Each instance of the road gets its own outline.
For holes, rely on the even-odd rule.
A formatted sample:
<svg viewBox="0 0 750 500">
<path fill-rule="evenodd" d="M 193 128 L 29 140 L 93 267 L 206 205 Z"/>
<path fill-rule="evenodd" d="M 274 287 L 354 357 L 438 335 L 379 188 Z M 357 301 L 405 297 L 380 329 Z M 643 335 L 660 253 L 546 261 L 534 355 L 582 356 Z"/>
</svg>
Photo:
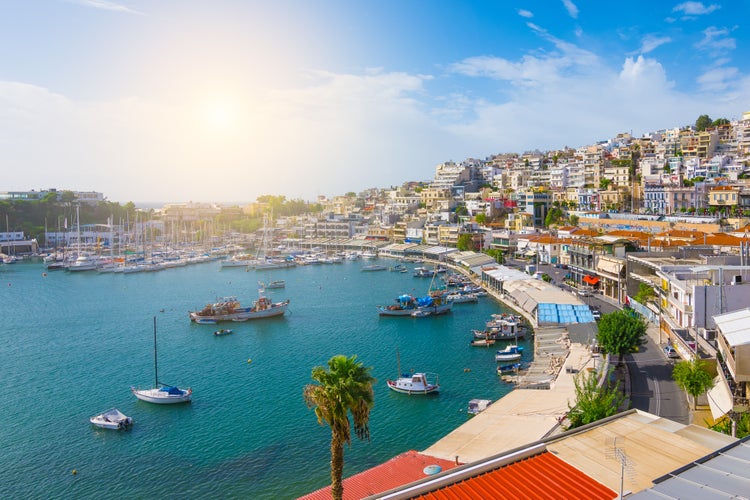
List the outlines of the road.
<svg viewBox="0 0 750 500">
<path fill-rule="evenodd" d="M 668 359 L 662 350 L 663 345 L 659 345 L 659 333 L 658 326 L 650 325 L 647 341 L 637 352 L 625 357 L 630 375 L 630 393 L 631 407 L 645 411 L 684 424 L 691 423 L 690 410 L 686 395 L 675 383 L 672 378 L 673 360 Z M 623 307 L 614 300 L 596 294 L 586 297 L 580 297 L 582 301 L 591 306 L 598 306 L 602 314 L 608 314 Z M 563 289 L 572 290 L 562 282 L 569 271 L 546 264 L 538 265 L 537 271 L 550 275 L 553 284 Z M 526 262 L 508 258 L 508 265 L 523 270 Z"/>
</svg>

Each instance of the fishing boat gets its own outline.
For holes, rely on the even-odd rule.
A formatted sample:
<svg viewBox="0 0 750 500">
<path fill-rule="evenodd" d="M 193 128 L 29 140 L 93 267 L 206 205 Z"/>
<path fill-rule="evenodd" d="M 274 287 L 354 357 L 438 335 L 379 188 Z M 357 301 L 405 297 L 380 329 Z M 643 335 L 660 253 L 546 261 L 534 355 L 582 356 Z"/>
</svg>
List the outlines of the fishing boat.
<svg viewBox="0 0 750 500">
<path fill-rule="evenodd" d="M 397 360 L 399 376 L 395 379 L 386 381 L 389 388 L 397 392 L 408 394 L 425 394 L 438 393 L 440 387 L 438 381 L 438 375 L 424 372 L 406 373 L 401 373 L 400 357 L 397 349 Z"/>
<path fill-rule="evenodd" d="M 259 298 L 253 302 L 252 306 L 242 306 L 236 297 L 225 297 L 214 303 L 208 304 L 198 311 L 189 312 L 189 316 L 192 321 L 201 324 L 214 324 L 221 321 L 244 321 L 252 319 L 268 318 L 285 314 L 289 304 L 289 299 L 275 303 L 263 294 L 263 288 L 259 288 Z"/>
<path fill-rule="evenodd" d="M 470 416 L 476 415 L 487 409 L 492 403 L 492 400 L 484 399 L 471 399 L 469 402 L 467 412 Z"/>
<path fill-rule="evenodd" d="M 394 272 L 399 272 L 403 273 L 408 272 L 408 270 L 406 266 L 402 264 L 397 264 L 389 268 L 389 271 Z"/>
<path fill-rule="evenodd" d="M 520 360 L 522 355 L 523 348 L 517 345 L 513 344 L 505 347 L 505 349 L 496 351 L 495 360 L 498 362 L 506 362 Z"/>
<path fill-rule="evenodd" d="M 377 306 L 380 315 L 385 316 L 408 316 L 417 309 L 417 302 L 415 297 L 407 294 L 403 294 L 394 299 L 395 303 L 388 306 Z"/>
<path fill-rule="evenodd" d="M 214 336 L 222 336 L 231 334 L 234 331 L 231 329 L 221 329 L 214 332 Z"/>
<path fill-rule="evenodd" d="M 125 415 L 115 408 L 112 408 L 100 414 L 90 417 L 90 423 L 100 428 L 122 430 L 128 429 L 133 423 L 133 419 Z"/>
<path fill-rule="evenodd" d="M 153 388 L 147 389 L 138 389 L 135 387 L 131 387 L 131 391 L 137 399 L 156 404 L 171 404 L 187 402 L 191 402 L 192 389 L 182 389 L 178 387 L 165 384 L 159 382 L 158 377 L 157 351 L 156 330 L 156 317 L 154 317 L 154 363 L 155 383 Z"/>
</svg>

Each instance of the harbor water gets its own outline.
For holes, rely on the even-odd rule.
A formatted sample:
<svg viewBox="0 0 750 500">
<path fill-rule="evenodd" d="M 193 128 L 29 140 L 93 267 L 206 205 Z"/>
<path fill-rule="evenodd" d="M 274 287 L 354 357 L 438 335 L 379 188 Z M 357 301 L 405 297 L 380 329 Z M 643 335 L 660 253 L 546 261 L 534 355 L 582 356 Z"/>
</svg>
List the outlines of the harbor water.
<svg viewBox="0 0 750 500">
<path fill-rule="evenodd" d="M 283 270 L 246 272 L 244 268 L 221 268 L 218 262 L 133 274 L 47 272 L 41 262 L 0 266 L 0 317 L 2 321 L 0 372 L 4 390 L 0 412 L 1 498 L 208 498 L 293 498 L 330 484 L 330 428 L 318 424 L 313 411 L 307 407 L 301 394 L 314 366 L 324 366 L 334 354 L 357 355 L 377 379 L 369 442 L 354 440 L 345 449 L 345 478 L 409 450 L 423 450 L 467 420 L 466 408 L 471 398 L 496 400 L 513 389 L 496 375 L 494 353 L 504 342 L 492 348 L 470 347 L 471 329 L 481 329 L 492 313 L 509 312 L 488 296 L 473 304 L 456 304 L 449 315 L 422 318 L 378 316 L 376 305 L 390 305 L 399 294 L 425 295 L 431 280 L 389 271 L 360 272 L 364 264 L 393 265 L 390 261 L 379 260 L 303 266 Z M 258 280 L 286 279 L 286 288 L 265 291 L 274 300 L 292 300 L 284 317 L 218 325 L 200 325 L 189 322 L 188 312 L 224 296 L 235 296 L 247 306 L 258 296 Z M 157 323 L 159 381 L 193 389 L 193 402 L 180 405 L 155 405 L 136 400 L 129 387 L 151 387 L 154 380 L 153 317 Z M 402 373 L 414 370 L 438 373 L 441 390 L 440 395 L 410 396 L 388 390 L 385 381 L 398 375 L 397 349 Z M 131 431 L 117 431 L 94 428 L 87 419 L 114 406 L 135 420 Z M 212 332 L 221 327 L 233 329 L 234 334 L 217 337 Z M 524 359 L 532 357 L 532 344 L 526 339 Z"/>
</svg>

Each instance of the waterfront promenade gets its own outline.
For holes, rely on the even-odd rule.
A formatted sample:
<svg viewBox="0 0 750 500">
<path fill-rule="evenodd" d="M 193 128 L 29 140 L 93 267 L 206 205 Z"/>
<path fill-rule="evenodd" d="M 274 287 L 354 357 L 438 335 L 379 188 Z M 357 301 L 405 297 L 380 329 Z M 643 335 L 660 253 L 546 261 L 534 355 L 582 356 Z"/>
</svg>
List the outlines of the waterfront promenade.
<svg viewBox="0 0 750 500">
<path fill-rule="evenodd" d="M 454 460 L 460 463 L 468 463 L 483 459 L 544 438 L 560 429 L 560 421 L 564 418 L 575 399 L 574 377 L 579 372 L 591 367 L 593 362 L 590 351 L 585 346 L 576 343 L 571 345 L 565 361 L 565 369 L 561 369 L 551 383 L 549 389 L 516 389 L 511 392 L 425 450 L 424 454 L 440 458 Z M 535 359 L 536 364 L 542 361 Z"/>
<path fill-rule="evenodd" d="M 534 360 L 524 375 L 512 377 L 518 387 L 423 451 L 424 454 L 461 463 L 469 463 L 489 457 L 538 440 L 562 430 L 561 424 L 570 408 L 575 402 L 575 376 L 585 370 L 597 368 L 593 364 L 599 359 L 594 357 L 586 344 L 571 343 L 565 327 L 539 328 L 533 316 L 522 310 L 518 310 L 535 329 L 534 344 Z M 488 290 L 492 297 L 499 302 L 516 309 L 515 305 L 506 301 L 500 292 Z"/>
</svg>

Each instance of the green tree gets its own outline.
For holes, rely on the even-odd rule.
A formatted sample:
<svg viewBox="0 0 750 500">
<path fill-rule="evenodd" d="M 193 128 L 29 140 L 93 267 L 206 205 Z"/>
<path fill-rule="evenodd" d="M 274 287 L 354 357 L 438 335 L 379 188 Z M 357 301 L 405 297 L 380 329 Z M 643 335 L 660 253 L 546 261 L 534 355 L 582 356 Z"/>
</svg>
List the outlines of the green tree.
<svg viewBox="0 0 750 500">
<path fill-rule="evenodd" d="M 574 214 L 570 215 L 568 219 L 570 224 L 573 226 L 577 226 L 579 222 L 579 216 L 578 216 Z"/>
<path fill-rule="evenodd" d="M 561 209 L 554 207 L 550 209 L 545 218 L 545 226 L 548 227 L 552 225 L 558 224 L 564 219 L 564 215 Z"/>
<path fill-rule="evenodd" d="M 331 493 L 333 498 L 339 500 L 343 497 L 343 486 L 342 482 L 344 462 L 344 444 L 351 445 L 351 423 L 348 416 L 351 412 L 355 435 L 362 440 L 369 440 L 369 416 L 374 403 L 373 385 L 376 381 L 371 375 L 371 367 L 366 367 L 354 356 L 335 355 L 328 362 L 328 370 L 320 366 L 313 368 L 311 377 L 318 384 L 309 384 L 304 387 L 303 396 L 308 407 L 313 408 L 320 425 L 327 424 L 331 429 Z"/>
<path fill-rule="evenodd" d="M 601 347 L 606 353 L 619 355 L 618 368 L 623 366 L 623 356 L 634 352 L 646 341 L 645 337 L 647 325 L 644 319 L 634 313 L 622 310 L 619 310 L 611 313 L 602 315 L 598 328 L 597 339 Z"/>
<path fill-rule="evenodd" d="M 726 125 L 730 124 L 730 121 L 726 118 L 720 118 L 713 121 L 712 126 L 715 127 L 722 125 Z"/>
<path fill-rule="evenodd" d="M 619 384 L 609 385 L 605 383 L 599 387 L 596 372 L 581 372 L 574 380 L 576 397 L 574 406 L 568 405 L 569 409 L 567 416 L 569 423 L 567 428 L 571 429 L 585 425 L 615 414 L 624 400 L 624 395 L 619 389 Z"/>
<path fill-rule="evenodd" d="M 696 120 L 695 127 L 697 131 L 704 131 L 706 128 L 711 126 L 713 122 L 709 116 L 704 114 L 699 116 Z"/>
<path fill-rule="evenodd" d="M 473 239 L 471 234 L 465 233 L 460 235 L 457 241 L 457 249 L 462 251 L 473 250 Z"/>
<path fill-rule="evenodd" d="M 656 297 L 656 294 L 652 286 L 644 283 L 640 283 L 638 293 L 633 297 L 638 303 L 644 304 L 650 299 Z"/>
<path fill-rule="evenodd" d="M 455 214 L 458 216 L 463 215 L 468 215 L 468 210 L 466 206 L 464 205 L 458 205 L 455 210 Z"/>
<path fill-rule="evenodd" d="M 487 251 L 484 252 L 491 257 L 495 259 L 495 261 L 502 264 L 503 262 L 503 251 L 499 249 L 493 248 L 485 250 Z"/>
<path fill-rule="evenodd" d="M 705 362 L 695 358 L 690 360 L 678 362 L 674 367 L 672 376 L 676 384 L 688 393 L 693 398 L 694 408 L 697 406 L 697 397 L 713 387 L 713 378 L 706 366 Z"/>
<path fill-rule="evenodd" d="M 476 213 L 475 219 L 478 224 L 484 224 L 486 220 L 486 215 L 483 213 L 478 213 L 477 215 Z"/>
<path fill-rule="evenodd" d="M 600 186 L 599 184 L 600 189 L 607 190 L 609 187 L 612 181 L 611 179 L 603 178 L 601 179 L 600 180 Z"/>
<path fill-rule="evenodd" d="M 750 435 L 750 413 L 746 412 L 737 415 L 736 420 L 736 428 L 733 434 L 733 420 L 727 415 L 726 415 L 717 420 L 713 425 L 707 426 L 712 430 L 736 437 L 740 439 Z"/>
</svg>

